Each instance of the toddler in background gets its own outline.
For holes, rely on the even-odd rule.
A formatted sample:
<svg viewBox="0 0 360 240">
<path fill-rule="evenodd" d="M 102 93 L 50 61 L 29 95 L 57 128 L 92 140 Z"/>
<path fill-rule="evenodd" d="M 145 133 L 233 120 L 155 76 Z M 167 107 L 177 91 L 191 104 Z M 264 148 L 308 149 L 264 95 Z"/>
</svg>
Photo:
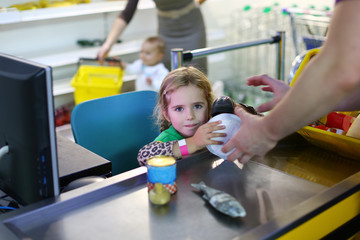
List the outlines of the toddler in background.
<svg viewBox="0 0 360 240">
<path fill-rule="evenodd" d="M 150 90 L 159 91 L 162 82 L 165 77 L 169 72 L 165 65 L 161 62 L 164 56 L 165 43 L 160 37 L 154 36 L 146 39 L 141 46 L 141 50 L 139 55 L 140 59 L 137 60 L 130 64 L 125 63 L 121 61 L 121 65 L 124 69 L 127 74 L 136 74 L 137 78 L 135 84 L 135 90 Z"/>
<path fill-rule="evenodd" d="M 211 108 L 214 98 L 209 80 L 204 73 L 193 67 L 183 67 L 172 71 L 166 77 L 161 85 L 158 95 L 158 102 L 154 112 L 158 118 L 158 123 L 161 127 L 161 134 L 152 142 L 146 145 L 139 150 L 138 161 L 141 166 L 145 165 L 147 160 L 152 157 L 158 155 L 165 155 L 172 156 L 178 159 L 202 149 L 211 144 L 222 144 L 222 142 L 212 140 L 212 138 L 219 137 L 225 137 L 225 133 L 215 133 L 214 131 L 226 128 L 221 123 L 221 121 L 212 122 L 208 122 L 211 116 Z"/>
</svg>

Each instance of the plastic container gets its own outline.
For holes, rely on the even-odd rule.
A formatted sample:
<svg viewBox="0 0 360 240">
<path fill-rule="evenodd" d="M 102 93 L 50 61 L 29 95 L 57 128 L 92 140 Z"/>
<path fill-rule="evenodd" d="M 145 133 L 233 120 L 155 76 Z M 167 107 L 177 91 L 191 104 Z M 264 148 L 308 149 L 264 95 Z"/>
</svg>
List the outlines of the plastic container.
<svg viewBox="0 0 360 240">
<path fill-rule="evenodd" d="M 147 174 L 148 182 L 147 180 L 148 193 L 155 188 L 155 184 L 158 183 L 162 184 L 164 188 L 165 188 L 172 194 L 176 193 L 177 189 L 176 176 L 176 161 L 174 157 L 170 156 L 155 156 L 147 160 Z"/>
<path fill-rule="evenodd" d="M 335 152 L 342 156 L 356 160 L 360 160 L 360 139 L 355 138 L 323 130 L 308 126 L 307 126 L 297 131 L 302 135 L 308 142 L 312 144 L 325 149 L 331 151 Z M 303 69 L 313 56 L 319 53 L 320 49 L 313 49 L 309 50 L 298 68 L 295 75 L 290 84 L 291 87 L 293 85 Z M 357 111 L 353 112 L 338 112 L 346 115 L 355 116 L 360 113 Z M 318 120 L 323 123 L 327 116 L 325 116 Z"/>
<path fill-rule="evenodd" d="M 303 37 L 303 40 L 305 44 L 307 50 L 308 50 L 321 47 L 323 44 L 325 40 L 325 37 L 316 37 L 310 36 L 308 37 Z"/>
<path fill-rule="evenodd" d="M 121 88 L 123 83 L 123 77 L 124 71 L 119 67 L 107 66 L 103 66 L 81 65 L 72 80 L 71 84 L 75 89 L 74 94 L 75 104 L 78 104 L 84 101 L 118 94 L 121 92 Z"/>
</svg>

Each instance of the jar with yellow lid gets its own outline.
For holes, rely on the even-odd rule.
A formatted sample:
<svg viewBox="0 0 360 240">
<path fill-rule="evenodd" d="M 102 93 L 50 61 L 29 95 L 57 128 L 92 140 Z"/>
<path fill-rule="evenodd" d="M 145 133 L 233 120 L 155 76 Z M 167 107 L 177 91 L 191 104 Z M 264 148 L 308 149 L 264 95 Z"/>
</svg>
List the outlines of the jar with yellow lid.
<svg viewBox="0 0 360 240">
<path fill-rule="evenodd" d="M 171 156 L 156 156 L 149 159 L 146 164 L 147 168 L 147 175 L 148 183 L 147 181 L 148 193 L 154 188 L 156 183 L 161 183 L 172 195 L 177 191 L 176 176 L 176 159 Z"/>
</svg>

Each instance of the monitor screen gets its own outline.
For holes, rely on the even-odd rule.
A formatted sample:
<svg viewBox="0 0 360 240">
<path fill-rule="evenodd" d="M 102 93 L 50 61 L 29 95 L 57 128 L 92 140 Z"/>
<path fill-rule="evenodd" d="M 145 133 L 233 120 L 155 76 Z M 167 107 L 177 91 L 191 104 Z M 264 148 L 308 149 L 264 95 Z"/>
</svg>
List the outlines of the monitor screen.
<svg viewBox="0 0 360 240">
<path fill-rule="evenodd" d="M 52 87 L 52 71 L 51 67 L 40 64 L 16 57 L 0 53 L 0 189 L 14 199 L 21 205 L 27 205 L 59 194 L 59 184 L 54 117 L 54 109 Z"/>
</svg>

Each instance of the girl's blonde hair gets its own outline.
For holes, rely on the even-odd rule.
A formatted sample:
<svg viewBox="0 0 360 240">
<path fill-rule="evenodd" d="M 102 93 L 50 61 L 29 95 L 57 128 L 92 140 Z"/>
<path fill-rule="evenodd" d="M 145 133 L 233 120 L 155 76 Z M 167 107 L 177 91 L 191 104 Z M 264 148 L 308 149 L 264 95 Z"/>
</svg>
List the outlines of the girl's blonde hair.
<svg viewBox="0 0 360 240">
<path fill-rule="evenodd" d="M 208 119 L 210 119 L 211 110 L 212 104 L 215 98 L 212 92 L 211 85 L 206 75 L 199 70 L 194 67 L 181 67 L 170 72 L 164 79 L 160 88 L 158 95 L 158 101 L 156 106 L 154 112 L 157 118 L 157 122 L 160 127 L 160 130 L 163 131 L 171 126 L 171 122 L 167 121 L 163 114 L 163 111 L 167 113 L 168 109 L 169 99 L 167 95 L 178 88 L 192 84 L 201 89 L 207 102 L 208 108 Z"/>
</svg>

